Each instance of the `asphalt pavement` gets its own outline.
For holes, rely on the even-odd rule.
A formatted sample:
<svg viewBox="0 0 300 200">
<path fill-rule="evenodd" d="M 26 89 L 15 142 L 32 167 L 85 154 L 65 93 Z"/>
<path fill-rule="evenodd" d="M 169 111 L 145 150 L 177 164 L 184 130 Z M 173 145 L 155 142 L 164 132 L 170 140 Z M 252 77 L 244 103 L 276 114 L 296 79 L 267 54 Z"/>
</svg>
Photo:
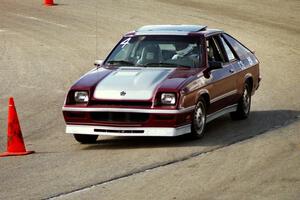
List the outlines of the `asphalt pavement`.
<svg viewBox="0 0 300 200">
<path fill-rule="evenodd" d="M 270 199 L 300 199 L 300 156 L 300 86 L 300 58 L 300 2 L 296 0 L 282 2 L 278 0 L 269 1 L 223 0 L 212 1 L 196 0 L 181 1 L 175 0 L 142 1 L 66 0 L 56 1 L 57 5 L 52 7 L 45 7 L 42 1 L 32 0 L 23 1 L 11 0 L 2 0 L 0 8 L 0 152 L 6 151 L 7 106 L 9 96 L 14 97 L 27 149 L 37 153 L 22 157 L 9 157 L 0 159 L 0 199 L 45 199 L 49 198 L 90 199 Z M 255 52 L 261 63 L 262 84 L 252 100 L 252 111 L 249 119 L 242 121 L 231 121 L 229 116 L 224 116 L 208 124 L 206 135 L 202 140 L 191 141 L 184 137 L 173 138 L 101 137 L 96 144 L 80 145 L 71 136 L 64 133 L 65 126 L 61 111 L 65 95 L 72 83 L 91 68 L 95 59 L 103 59 L 125 33 L 146 24 L 203 24 L 224 30 L 238 39 Z"/>
</svg>

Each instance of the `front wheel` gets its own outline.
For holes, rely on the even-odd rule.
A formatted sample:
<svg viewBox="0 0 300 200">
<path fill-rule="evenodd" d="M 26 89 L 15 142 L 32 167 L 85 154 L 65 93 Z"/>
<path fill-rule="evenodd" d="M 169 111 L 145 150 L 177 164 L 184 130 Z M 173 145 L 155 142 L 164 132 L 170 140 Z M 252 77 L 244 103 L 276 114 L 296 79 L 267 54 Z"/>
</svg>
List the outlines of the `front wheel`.
<svg viewBox="0 0 300 200">
<path fill-rule="evenodd" d="M 201 138 L 203 137 L 206 123 L 206 105 L 204 100 L 202 99 L 200 99 L 197 104 L 194 111 L 193 119 L 191 128 L 191 132 L 190 135 L 194 138 Z"/>
<path fill-rule="evenodd" d="M 249 86 L 248 83 L 245 83 L 243 91 L 243 94 L 241 98 L 238 103 L 237 111 L 230 113 L 232 119 L 234 120 L 238 120 L 245 119 L 249 116 L 250 112 L 251 102 L 251 91 Z"/>
<path fill-rule="evenodd" d="M 91 135 L 79 134 L 75 134 L 73 135 L 76 141 L 83 144 L 95 143 L 98 137 L 98 135 Z"/>
</svg>

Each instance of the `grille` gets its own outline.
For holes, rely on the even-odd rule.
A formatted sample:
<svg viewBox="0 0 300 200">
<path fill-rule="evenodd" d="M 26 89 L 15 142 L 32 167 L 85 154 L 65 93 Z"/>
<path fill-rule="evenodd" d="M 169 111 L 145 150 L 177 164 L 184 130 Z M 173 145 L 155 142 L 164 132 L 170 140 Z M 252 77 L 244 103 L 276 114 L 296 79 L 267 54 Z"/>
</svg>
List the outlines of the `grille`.
<svg viewBox="0 0 300 200">
<path fill-rule="evenodd" d="M 85 113 L 79 112 L 64 112 L 64 114 L 66 117 L 73 118 L 80 118 L 78 119 L 83 118 L 86 116 Z"/>
<path fill-rule="evenodd" d="M 110 122 L 144 122 L 148 120 L 149 118 L 149 114 L 145 113 L 133 113 L 115 112 L 92 112 L 91 115 L 91 119 L 95 121 Z"/>
</svg>

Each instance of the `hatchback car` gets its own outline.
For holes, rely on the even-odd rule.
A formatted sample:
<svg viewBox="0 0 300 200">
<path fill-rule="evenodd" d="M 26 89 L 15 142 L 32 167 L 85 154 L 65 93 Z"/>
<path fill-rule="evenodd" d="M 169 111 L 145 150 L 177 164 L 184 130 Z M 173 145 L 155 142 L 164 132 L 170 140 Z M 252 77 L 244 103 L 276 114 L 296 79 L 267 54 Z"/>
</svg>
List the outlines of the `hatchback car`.
<svg viewBox="0 0 300 200">
<path fill-rule="evenodd" d="M 63 109 L 63 113 L 66 124 L 66 132 L 74 135 L 75 139 L 81 143 L 88 143 L 96 141 L 99 135 L 122 136 L 174 136 L 189 134 L 196 138 L 203 137 L 206 123 L 229 112 L 233 119 L 246 119 L 250 113 L 251 97 L 257 89 L 260 81 L 259 68 L 259 63 L 254 53 L 230 35 L 220 30 L 214 29 L 209 29 L 205 26 L 197 25 L 148 25 L 128 33 L 121 39 L 104 61 L 95 61 L 96 67 L 76 81 L 67 94 Z"/>
</svg>

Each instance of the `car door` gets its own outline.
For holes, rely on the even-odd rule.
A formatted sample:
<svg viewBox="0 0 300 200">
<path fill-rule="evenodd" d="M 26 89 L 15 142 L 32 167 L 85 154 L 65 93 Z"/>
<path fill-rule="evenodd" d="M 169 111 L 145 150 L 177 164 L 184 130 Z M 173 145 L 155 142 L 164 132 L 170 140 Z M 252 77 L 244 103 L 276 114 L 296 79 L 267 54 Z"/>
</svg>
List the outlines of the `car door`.
<svg viewBox="0 0 300 200">
<path fill-rule="evenodd" d="M 210 87 L 210 99 L 211 97 L 210 104 L 213 105 L 209 107 L 208 113 L 211 113 L 233 104 L 234 102 L 234 98 L 237 92 L 236 87 L 236 79 L 234 75 L 236 70 L 235 67 L 235 61 L 231 59 L 230 61 L 228 58 L 229 56 L 231 58 L 232 55 L 227 55 L 225 48 L 222 43 L 222 41 L 219 35 L 215 35 L 208 38 L 206 43 L 207 47 L 208 65 L 210 65 L 211 70 L 210 71 L 210 76 L 212 83 Z M 213 63 L 221 63 L 220 67 L 216 68 L 212 68 Z"/>
</svg>

